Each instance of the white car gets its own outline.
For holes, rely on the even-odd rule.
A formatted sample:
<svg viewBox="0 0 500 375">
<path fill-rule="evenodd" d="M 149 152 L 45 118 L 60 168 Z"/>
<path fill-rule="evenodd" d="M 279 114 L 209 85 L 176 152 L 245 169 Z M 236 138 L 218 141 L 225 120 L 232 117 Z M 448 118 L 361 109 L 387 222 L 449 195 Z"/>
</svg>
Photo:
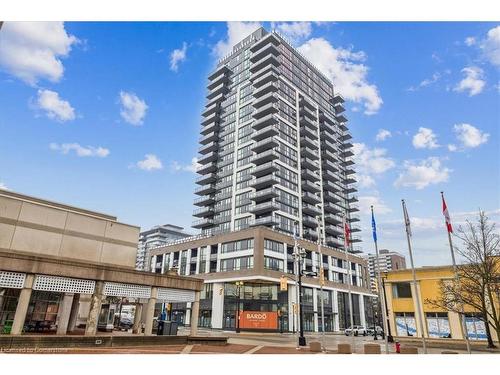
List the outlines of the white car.
<svg viewBox="0 0 500 375">
<path fill-rule="evenodd" d="M 366 327 L 358 325 L 355 325 L 355 326 L 345 329 L 345 335 L 348 336 L 352 334 L 354 334 L 354 336 L 363 335 L 363 336 L 367 336 L 368 333 Z"/>
</svg>

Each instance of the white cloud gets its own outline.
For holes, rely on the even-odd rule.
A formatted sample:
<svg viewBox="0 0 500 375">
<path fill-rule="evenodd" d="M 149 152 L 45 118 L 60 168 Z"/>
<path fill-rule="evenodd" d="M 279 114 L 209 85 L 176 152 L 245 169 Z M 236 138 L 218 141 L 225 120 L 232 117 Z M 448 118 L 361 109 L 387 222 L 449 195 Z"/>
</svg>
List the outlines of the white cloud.
<svg viewBox="0 0 500 375">
<path fill-rule="evenodd" d="M 482 41 L 480 48 L 483 52 L 484 55 L 491 64 L 495 66 L 500 67 L 500 26 L 496 26 L 488 31 L 486 39 Z"/>
<path fill-rule="evenodd" d="M 354 159 L 359 172 L 369 175 L 374 174 L 381 174 L 394 167 L 396 163 L 390 158 L 386 157 L 387 150 L 382 148 L 375 148 L 371 149 L 363 143 L 354 143 L 353 146 Z"/>
<path fill-rule="evenodd" d="M 46 79 L 52 82 L 57 82 L 63 77 L 64 67 L 61 58 L 67 57 L 71 50 L 72 45 L 79 41 L 76 37 L 67 33 L 62 22 L 5 22 L 0 33 L 0 68 L 5 71 L 31 85 L 36 85 L 40 79 Z"/>
<path fill-rule="evenodd" d="M 187 49 L 188 47 L 186 42 L 183 42 L 183 45 L 181 49 L 175 49 L 171 52 L 170 57 L 170 70 L 177 72 L 178 70 L 179 63 L 185 61 Z"/>
<path fill-rule="evenodd" d="M 448 181 L 451 170 L 443 166 L 439 158 L 433 157 L 428 158 L 417 163 L 409 161 L 404 161 L 404 170 L 399 175 L 394 184 L 397 187 L 413 187 L 420 190 L 430 185 Z"/>
<path fill-rule="evenodd" d="M 433 149 L 439 147 L 436 134 L 434 133 L 432 129 L 423 127 L 419 127 L 418 132 L 414 136 L 412 142 L 414 147 L 418 149 L 424 148 L 429 149 Z"/>
<path fill-rule="evenodd" d="M 77 143 L 66 143 L 62 144 L 52 143 L 49 146 L 50 150 L 57 151 L 63 154 L 68 154 L 73 150 L 77 156 L 82 157 L 98 157 L 102 158 L 107 157 L 110 153 L 109 149 L 101 147 L 86 146 L 84 147 Z"/>
<path fill-rule="evenodd" d="M 227 26 L 228 30 L 225 40 L 221 40 L 214 46 L 213 53 L 219 58 L 221 58 L 232 52 L 233 46 L 242 40 L 263 25 L 258 22 L 227 22 Z"/>
<path fill-rule="evenodd" d="M 384 141 L 388 138 L 392 136 L 392 134 L 389 130 L 383 129 L 379 129 L 379 130 L 376 136 L 376 141 Z"/>
<path fill-rule="evenodd" d="M 356 103 L 362 103 L 364 106 L 364 113 L 368 115 L 377 113 L 381 106 L 383 101 L 379 94 L 377 86 L 368 82 L 367 77 L 369 68 L 360 62 L 365 60 L 366 56 L 363 51 L 354 52 L 350 49 L 334 48 L 329 42 L 322 38 L 312 38 L 297 48 L 304 55 L 321 71 L 333 82 L 336 90 L 347 99 Z"/>
<path fill-rule="evenodd" d="M 461 142 L 461 145 L 465 148 L 476 148 L 482 144 L 487 142 L 490 135 L 481 131 L 481 130 L 469 124 L 464 123 L 462 124 L 458 124 L 454 125 L 454 131 L 456 134 L 457 139 Z"/>
<path fill-rule="evenodd" d="M 148 171 L 159 170 L 163 168 L 163 165 L 161 161 L 156 155 L 152 154 L 145 154 L 145 159 L 137 162 L 136 164 L 140 169 Z"/>
<path fill-rule="evenodd" d="M 297 43 L 300 40 L 306 38 L 310 36 L 312 32 L 312 22 L 284 22 L 282 23 L 272 23 L 271 27 L 276 29 L 280 33 L 283 35 L 293 43 Z"/>
<path fill-rule="evenodd" d="M 195 173 L 200 164 L 198 163 L 198 159 L 197 157 L 193 157 L 191 161 L 191 164 L 185 165 L 182 164 L 177 161 L 173 161 L 171 164 L 171 169 L 175 172 L 182 171 L 186 171 L 190 172 Z"/>
<path fill-rule="evenodd" d="M 44 89 L 46 90 L 38 90 L 38 96 L 35 104 L 36 108 L 43 110 L 48 118 L 56 120 L 60 122 L 69 121 L 75 119 L 75 113 L 74 109 L 69 102 L 60 98 L 57 92 Z"/>
<path fill-rule="evenodd" d="M 0 189 L 6 190 L 10 190 L 5 183 L 1 182 L 0 183 Z"/>
<path fill-rule="evenodd" d="M 376 214 L 387 214 L 393 211 L 385 203 L 380 197 L 375 195 L 369 196 L 359 196 L 359 203 L 360 211 L 365 213 L 370 212 L 370 207 L 373 206 Z"/>
<path fill-rule="evenodd" d="M 458 150 L 456 149 L 458 149 L 456 145 L 452 144 L 448 144 L 448 146 L 447 147 L 450 152 L 454 152 Z"/>
<path fill-rule="evenodd" d="M 478 67 L 473 66 L 462 69 L 462 73 L 466 76 L 454 87 L 453 91 L 462 92 L 467 91 L 469 96 L 473 96 L 481 93 L 485 85 L 484 75 L 482 69 Z"/>
<path fill-rule="evenodd" d="M 416 91 L 420 89 L 431 85 L 435 83 L 441 78 L 441 74 L 439 72 L 435 72 L 432 76 L 431 78 L 427 78 L 423 80 L 419 83 L 417 87 L 412 86 L 407 89 L 409 91 Z"/>
<path fill-rule="evenodd" d="M 141 99 L 134 93 L 121 91 L 120 94 L 121 111 L 120 112 L 122 118 L 127 122 L 135 126 L 142 125 L 148 106 L 145 101 Z"/>
<path fill-rule="evenodd" d="M 356 177 L 358 184 L 359 187 L 363 188 L 367 188 L 374 187 L 376 184 L 375 180 L 370 176 L 359 173 L 358 173 Z"/>
<path fill-rule="evenodd" d="M 476 39 L 473 37 L 467 37 L 464 42 L 467 46 L 471 46 L 475 44 L 476 43 Z"/>
</svg>

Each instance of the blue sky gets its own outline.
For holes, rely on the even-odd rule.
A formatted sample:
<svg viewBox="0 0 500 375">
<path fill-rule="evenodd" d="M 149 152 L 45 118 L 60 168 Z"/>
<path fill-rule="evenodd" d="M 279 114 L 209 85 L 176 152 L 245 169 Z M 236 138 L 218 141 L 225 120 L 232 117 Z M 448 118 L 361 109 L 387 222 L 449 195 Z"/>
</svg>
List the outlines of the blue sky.
<svg viewBox="0 0 500 375">
<path fill-rule="evenodd" d="M 0 185 L 14 191 L 113 214 L 121 221 L 147 228 L 160 223 L 171 223 L 190 228 L 195 175 L 193 171 L 198 145 L 200 115 L 204 104 L 206 77 L 229 47 L 257 27 L 258 23 L 214 23 L 192 22 L 136 23 L 6 23 L 0 32 Z M 369 206 L 374 203 L 379 227 L 379 246 L 406 253 L 406 239 L 402 224 L 400 200 L 406 198 L 414 230 L 415 259 L 418 266 L 450 263 L 439 192 L 444 189 L 453 221 L 458 225 L 480 207 L 489 212 L 492 220 L 499 222 L 499 124 L 500 25 L 493 23 L 265 23 L 264 27 L 276 28 L 333 81 L 346 99 L 347 114 L 357 153 L 360 184 L 359 192 L 365 252 L 372 252 Z"/>
</svg>

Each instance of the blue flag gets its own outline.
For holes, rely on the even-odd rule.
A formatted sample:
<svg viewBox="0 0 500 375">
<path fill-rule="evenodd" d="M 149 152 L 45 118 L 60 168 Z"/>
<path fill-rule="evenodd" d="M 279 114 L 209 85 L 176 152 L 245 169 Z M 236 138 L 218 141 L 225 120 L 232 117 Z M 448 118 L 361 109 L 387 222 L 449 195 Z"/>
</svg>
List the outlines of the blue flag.
<svg viewBox="0 0 500 375">
<path fill-rule="evenodd" d="M 374 242 L 378 242 L 377 241 L 376 224 L 373 211 L 372 209 L 372 230 L 373 238 Z"/>
</svg>

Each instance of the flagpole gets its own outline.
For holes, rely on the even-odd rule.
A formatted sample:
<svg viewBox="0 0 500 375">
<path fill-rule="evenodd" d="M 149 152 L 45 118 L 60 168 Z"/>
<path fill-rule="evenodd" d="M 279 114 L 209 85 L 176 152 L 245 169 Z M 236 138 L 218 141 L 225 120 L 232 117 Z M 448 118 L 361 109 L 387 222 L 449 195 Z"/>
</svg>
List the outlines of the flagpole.
<svg viewBox="0 0 500 375">
<path fill-rule="evenodd" d="M 415 291 L 416 313 L 417 313 L 421 331 L 422 342 L 424 354 L 427 354 L 426 339 L 425 339 L 423 319 L 421 312 L 422 312 L 420 304 L 420 300 L 417 283 L 415 267 L 414 266 L 410 235 L 411 232 L 409 219 L 404 199 L 402 199 L 402 204 L 405 222 L 407 236 L 407 240 L 409 253 L 412 272 L 414 291 Z"/>
<path fill-rule="evenodd" d="M 343 216 L 344 226 L 344 248 L 345 258 L 347 269 L 347 275 L 348 281 L 347 279 L 348 293 L 349 304 L 350 318 L 350 324 L 352 339 L 352 350 L 355 351 L 354 328 L 353 312 L 353 308 L 351 288 L 352 279 L 351 272 L 351 268 L 349 263 L 348 252 L 348 248 L 350 241 L 349 239 L 350 235 L 350 230 L 348 234 L 346 230 L 347 224 L 347 217 L 345 211 Z"/>
<path fill-rule="evenodd" d="M 323 259 L 322 250 L 322 246 L 321 246 L 323 238 L 321 226 L 318 219 L 318 251 L 320 259 L 320 273 L 319 277 L 320 285 L 320 294 L 321 292 L 320 301 L 321 314 L 322 330 L 322 350 L 326 352 L 325 339 L 325 333 L 324 310 L 324 296 L 323 292 L 324 276 Z"/>
<path fill-rule="evenodd" d="M 376 269 L 375 269 L 377 276 L 377 281 L 380 300 L 380 304 L 382 312 L 383 320 L 383 324 L 385 343 L 385 350 L 387 355 L 389 353 L 388 344 L 387 332 L 388 332 L 387 324 L 387 320 L 385 308 L 382 307 L 385 306 L 385 291 L 382 285 L 380 270 L 380 263 L 378 246 L 376 232 L 376 227 L 375 223 L 374 216 L 373 206 L 371 206 L 373 233 L 373 237 L 375 246 L 376 254 Z M 377 333 L 376 332 L 376 327 L 374 323 L 374 334 L 376 338 Z"/>
<path fill-rule="evenodd" d="M 465 316 L 464 307 L 464 303 L 459 292 L 460 299 L 459 297 L 460 311 L 459 315 L 461 323 L 460 326 L 462 335 L 466 342 L 466 345 L 468 354 L 471 354 L 471 350 L 470 343 L 467 331 Z M 448 238 L 450 249 L 455 280 L 455 284 L 458 285 L 459 283 L 459 276 L 455 258 L 454 250 L 452 242 L 450 227 L 451 227 L 451 222 L 449 224 L 445 215 L 445 222 L 447 229 Z M 447 209 L 444 198 L 444 194 L 445 193 L 441 192 L 442 200 Z"/>
</svg>

